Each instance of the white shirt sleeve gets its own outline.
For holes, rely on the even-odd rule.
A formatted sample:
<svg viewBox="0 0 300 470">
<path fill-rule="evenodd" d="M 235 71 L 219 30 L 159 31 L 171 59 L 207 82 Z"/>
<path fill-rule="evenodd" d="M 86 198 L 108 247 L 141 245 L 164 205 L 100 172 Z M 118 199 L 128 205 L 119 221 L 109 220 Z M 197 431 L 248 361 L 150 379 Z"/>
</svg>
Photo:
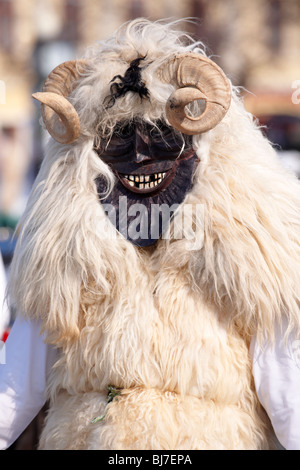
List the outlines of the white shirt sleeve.
<svg viewBox="0 0 300 470">
<path fill-rule="evenodd" d="M 253 357 L 253 374 L 257 393 L 260 401 L 267 413 L 272 423 L 276 436 L 283 447 L 287 450 L 300 450 L 300 340 L 295 337 L 290 337 L 288 343 L 284 344 L 283 339 L 283 335 L 277 327 L 276 334 L 276 340 L 273 347 L 267 344 L 260 348 L 255 338 L 253 338 L 250 350 Z"/>
<path fill-rule="evenodd" d="M 0 367 L 0 449 L 3 450 L 8 448 L 20 435 L 26 428 L 37 414 L 45 403 L 46 399 L 45 393 L 47 380 L 48 375 L 55 360 L 56 354 L 55 348 L 45 344 L 41 335 L 40 337 L 40 327 L 39 323 L 22 320 L 17 318 L 14 323 L 7 340 L 0 352 L 1 356 Z"/>
</svg>

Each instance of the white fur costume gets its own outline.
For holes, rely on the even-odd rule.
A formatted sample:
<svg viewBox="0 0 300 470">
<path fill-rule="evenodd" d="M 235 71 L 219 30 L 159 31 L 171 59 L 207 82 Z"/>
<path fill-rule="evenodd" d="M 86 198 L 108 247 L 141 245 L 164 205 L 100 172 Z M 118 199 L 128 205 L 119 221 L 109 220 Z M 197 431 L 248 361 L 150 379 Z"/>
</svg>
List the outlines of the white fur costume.
<svg viewBox="0 0 300 470">
<path fill-rule="evenodd" d="M 200 159 L 192 189 L 183 204 L 204 205 L 204 220 L 197 236 L 204 242 L 198 250 L 189 250 L 185 239 L 159 240 L 154 247 L 140 249 L 121 237 L 104 239 L 103 231 L 108 229 L 107 218 L 99 201 L 94 181 L 101 173 L 113 182 L 112 173 L 93 150 L 93 143 L 99 129 L 109 132 L 119 120 L 139 116 L 150 123 L 164 116 L 165 105 L 173 86 L 161 83 L 154 73 L 157 67 L 169 54 L 191 50 L 204 54 L 200 44 L 183 45 L 182 37 L 162 24 L 136 21 L 128 25 L 121 34 L 88 50 L 89 68 L 70 97 L 80 117 L 82 135 L 76 143 L 66 146 L 50 141 L 44 161 L 20 224 L 21 232 L 11 270 L 10 292 L 19 312 L 25 312 L 32 319 L 41 318 L 47 341 L 57 345 L 61 353 L 49 383 L 50 409 L 40 445 L 41 449 L 266 449 L 274 447 L 271 426 L 259 403 L 254 389 L 249 354 L 249 343 L 254 332 L 262 340 L 265 335 L 272 340 L 275 322 L 287 317 L 290 331 L 299 331 L 300 270 L 299 215 L 300 186 L 295 177 L 282 168 L 274 151 L 243 106 L 235 89 L 228 113 L 211 132 L 193 137 L 193 145 Z M 113 76 L 123 73 L 137 55 L 146 56 L 143 78 L 151 94 L 151 102 L 131 94 L 119 99 L 111 109 L 104 112 L 102 104 Z M 105 406 L 108 384 L 121 388 L 121 395 Z M 106 418 L 94 424 L 91 419 L 103 413 Z"/>
</svg>

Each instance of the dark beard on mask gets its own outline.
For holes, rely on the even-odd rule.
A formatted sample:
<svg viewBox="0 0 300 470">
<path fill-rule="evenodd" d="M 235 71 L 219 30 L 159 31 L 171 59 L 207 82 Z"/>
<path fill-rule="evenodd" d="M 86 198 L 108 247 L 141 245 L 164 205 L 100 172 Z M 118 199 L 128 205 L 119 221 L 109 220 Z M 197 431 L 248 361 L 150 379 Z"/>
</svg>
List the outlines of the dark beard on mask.
<svg viewBox="0 0 300 470">
<path fill-rule="evenodd" d="M 123 237 L 138 247 L 146 247 L 152 245 L 167 231 L 176 210 L 183 201 L 188 193 L 192 189 L 193 178 L 198 162 L 198 158 L 195 153 L 189 158 L 179 161 L 173 178 L 170 184 L 162 191 L 144 196 L 128 190 L 118 179 L 110 194 L 104 198 L 108 188 L 106 180 L 101 176 L 96 179 L 97 192 L 101 203 L 111 222 Z"/>
</svg>

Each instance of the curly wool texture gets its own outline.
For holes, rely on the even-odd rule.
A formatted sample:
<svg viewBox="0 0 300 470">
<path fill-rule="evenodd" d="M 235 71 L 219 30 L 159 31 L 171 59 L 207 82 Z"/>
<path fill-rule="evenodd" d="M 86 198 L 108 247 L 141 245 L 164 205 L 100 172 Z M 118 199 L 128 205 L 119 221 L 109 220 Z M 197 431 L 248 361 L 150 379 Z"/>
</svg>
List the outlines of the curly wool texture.
<svg viewBox="0 0 300 470">
<path fill-rule="evenodd" d="M 117 122 L 138 117 L 150 122 L 165 118 L 164 105 L 174 87 L 159 82 L 154 73 L 160 64 L 175 52 L 195 50 L 203 54 L 204 48 L 198 43 L 185 45 L 186 36 L 171 30 L 172 26 L 137 19 L 123 28 L 116 36 L 91 48 L 86 55 L 90 61 L 85 73 L 71 97 L 82 122 L 83 134 L 78 143 L 65 147 L 50 140 L 42 166 L 20 225 L 20 234 L 11 268 L 10 295 L 19 314 L 41 319 L 47 340 L 60 348 L 60 355 L 49 384 L 51 407 L 41 441 L 41 448 L 160 449 L 256 449 L 273 447 L 269 424 L 262 411 L 253 388 L 248 343 L 252 334 L 272 340 L 275 322 L 287 316 L 290 330 L 299 330 L 300 270 L 299 215 L 300 187 L 295 176 L 282 168 L 274 150 L 244 108 L 235 88 L 229 112 L 215 129 L 202 136 L 194 136 L 193 143 L 200 160 L 193 187 L 182 205 L 202 205 L 203 222 L 195 236 L 201 241 L 199 249 L 187 249 L 187 239 L 161 239 L 155 247 L 147 250 L 139 250 L 115 232 L 99 203 L 94 180 L 101 174 L 114 185 L 114 176 L 93 150 L 93 139 L 109 134 Z M 150 102 L 130 93 L 118 99 L 111 109 L 104 111 L 103 100 L 108 94 L 110 79 L 117 74 L 122 75 L 136 56 L 145 56 L 142 78 L 150 92 Z M 107 384 L 122 388 L 121 398 L 110 403 L 105 421 L 92 426 L 91 419 L 102 412 Z"/>
</svg>

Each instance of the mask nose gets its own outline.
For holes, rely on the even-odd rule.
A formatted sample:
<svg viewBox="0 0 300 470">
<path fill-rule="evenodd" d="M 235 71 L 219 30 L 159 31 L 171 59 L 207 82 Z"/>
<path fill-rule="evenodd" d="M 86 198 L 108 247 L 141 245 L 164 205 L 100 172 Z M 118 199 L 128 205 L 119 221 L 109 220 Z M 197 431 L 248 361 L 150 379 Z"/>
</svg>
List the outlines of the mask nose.
<svg viewBox="0 0 300 470">
<path fill-rule="evenodd" d="M 149 142 L 149 136 L 145 135 L 141 135 L 138 129 L 137 128 L 136 135 L 135 150 L 135 154 L 134 161 L 138 163 L 140 163 L 148 160 L 152 160 L 150 153 Z"/>
</svg>

